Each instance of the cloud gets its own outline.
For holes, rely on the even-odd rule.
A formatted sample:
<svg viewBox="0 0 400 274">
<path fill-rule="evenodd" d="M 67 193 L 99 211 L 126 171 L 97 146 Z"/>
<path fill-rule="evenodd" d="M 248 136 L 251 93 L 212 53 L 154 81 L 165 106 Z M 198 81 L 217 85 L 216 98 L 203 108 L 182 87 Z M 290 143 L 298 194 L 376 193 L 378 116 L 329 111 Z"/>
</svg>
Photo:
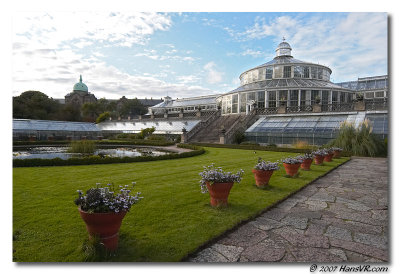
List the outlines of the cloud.
<svg viewBox="0 0 400 274">
<path fill-rule="evenodd" d="M 304 17 L 305 14 L 280 16 L 269 20 L 263 17 L 257 17 L 252 25 L 240 32 L 232 29 L 226 29 L 227 33 L 237 41 L 241 42 L 271 38 L 277 45 L 284 35 L 293 48 L 292 55 L 297 59 L 326 65 L 333 69 L 332 77 L 341 81 L 353 80 L 359 77 L 380 74 L 387 74 L 387 13 L 346 13 L 333 16 L 317 14 L 312 14 Z M 252 50 L 247 50 L 244 54 L 252 55 Z"/>
<path fill-rule="evenodd" d="M 247 49 L 247 50 L 241 53 L 240 55 L 245 56 L 259 57 L 263 55 L 264 55 L 264 53 L 260 51 L 250 50 L 252 49 Z"/>
<path fill-rule="evenodd" d="M 157 13 L 116 13 L 80 12 L 56 12 L 51 14 L 26 13 L 21 12 L 16 14 L 13 21 L 16 44 L 26 38 L 32 43 L 43 46 L 48 45 L 54 48 L 60 46 L 63 42 L 77 40 L 76 46 L 82 47 L 94 41 L 105 44 L 111 44 L 114 46 L 124 46 L 129 47 L 135 44 L 145 44 L 149 36 L 156 31 L 163 31 L 168 30 L 171 25 L 170 15 Z"/>
<path fill-rule="evenodd" d="M 221 72 L 217 71 L 216 66 L 217 65 L 213 62 L 208 62 L 203 68 L 205 69 L 206 73 L 206 81 L 211 84 L 215 84 L 221 82 L 223 79 L 223 72 Z"/>
</svg>

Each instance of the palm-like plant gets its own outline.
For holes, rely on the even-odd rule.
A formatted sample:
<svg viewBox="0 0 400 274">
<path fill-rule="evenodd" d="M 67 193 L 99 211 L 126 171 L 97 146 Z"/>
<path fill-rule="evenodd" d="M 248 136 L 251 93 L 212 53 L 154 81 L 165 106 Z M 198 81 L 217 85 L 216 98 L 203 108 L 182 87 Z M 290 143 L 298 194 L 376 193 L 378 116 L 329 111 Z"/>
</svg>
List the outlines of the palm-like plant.
<svg viewBox="0 0 400 274">
<path fill-rule="evenodd" d="M 357 127 L 354 126 L 354 123 L 346 123 L 341 124 L 337 137 L 329 143 L 329 146 L 337 146 L 343 148 L 343 150 L 350 152 L 354 155 L 363 156 L 377 156 L 384 150 L 384 146 L 382 141 L 377 138 L 377 136 L 372 133 L 372 127 L 369 120 L 367 118 L 362 124 Z"/>
</svg>

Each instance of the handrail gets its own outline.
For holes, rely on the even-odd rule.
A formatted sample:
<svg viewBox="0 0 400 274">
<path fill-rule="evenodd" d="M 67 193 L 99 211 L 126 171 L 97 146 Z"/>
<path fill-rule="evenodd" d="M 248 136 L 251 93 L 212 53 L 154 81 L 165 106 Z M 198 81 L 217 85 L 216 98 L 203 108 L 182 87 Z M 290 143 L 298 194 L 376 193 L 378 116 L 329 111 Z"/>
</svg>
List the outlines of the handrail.
<svg viewBox="0 0 400 274">
<path fill-rule="evenodd" d="M 188 132 L 187 133 L 187 141 L 188 141 L 193 137 L 202 129 L 208 126 L 209 125 L 219 117 L 220 117 L 221 113 L 221 111 L 219 110 L 217 110 L 205 120 L 203 121 L 201 121 Z"/>
<path fill-rule="evenodd" d="M 225 141 L 226 143 L 230 143 L 232 138 L 237 131 L 247 129 L 247 126 L 251 123 L 253 123 L 254 119 L 255 119 L 257 114 L 257 110 L 255 109 L 254 108 L 251 112 L 242 119 L 240 117 L 225 133 Z"/>
</svg>

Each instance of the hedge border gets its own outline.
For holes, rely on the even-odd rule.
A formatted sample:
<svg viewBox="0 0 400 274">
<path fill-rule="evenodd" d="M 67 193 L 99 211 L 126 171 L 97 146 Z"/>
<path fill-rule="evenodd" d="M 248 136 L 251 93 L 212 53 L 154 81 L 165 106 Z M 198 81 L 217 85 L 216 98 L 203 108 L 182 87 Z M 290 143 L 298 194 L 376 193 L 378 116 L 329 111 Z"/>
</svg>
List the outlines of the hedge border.
<svg viewBox="0 0 400 274">
<path fill-rule="evenodd" d="M 309 149 L 289 148 L 281 147 L 269 146 L 265 146 L 250 144 L 246 145 L 230 144 L 222 144 L 202 143 L 189 143 L 195 146 L 207 147 L 224 148 L 238 149 L 251 150 L 270 151 L 279 152 L 283 152 L 304 153 L 309 153 L 313 150 Z"/>
<path fill-rule="evenodd" d="M 49 159 L 13 159 L 13 167 L 30 167 L 53 166 L 62 166 L 85 165 L 106 164 L 123 163 L 144 162 L 162 160 L 178 159 L 196 156 L 205 153 L 205 149 L 197 146 L 191 146 L 195 150 L 188 152 L 178 153 L 162 155 L 158 156 L 149 156 L 127 157 L 118 158 L 108 157 L 104 158 L 99 156 L 92 156 L 81 158 L 77 158 L 75 157 L 64 160 L 59 158 Z"/>
</svg>

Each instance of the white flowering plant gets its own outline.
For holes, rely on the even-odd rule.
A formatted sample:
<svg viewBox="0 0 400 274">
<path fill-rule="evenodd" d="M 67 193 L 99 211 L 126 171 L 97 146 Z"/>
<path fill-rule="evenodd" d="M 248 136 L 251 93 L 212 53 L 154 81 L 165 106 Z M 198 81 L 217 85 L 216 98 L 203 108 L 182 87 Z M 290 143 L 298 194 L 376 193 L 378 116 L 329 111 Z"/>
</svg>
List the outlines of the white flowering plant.
<svg viewBox="0 0 400 274">
<path fill-rule="evenodd" d="M 140 191 L 135 194 L 131 194 L 134 187 L 136 183 L 132 181 L 131 186 L 127 185 L 123 186 L 120 185 L 117 191 L 114 190 L 114 185 L 108 183 L 106 187 L 102 187 L 100 183 L 96 183 L 96 188 L 91 188 L 84 194 L 81 190 L 77 190 L 79 197 L 75 200 L 75 204 L 80 207 L 81 210 L 90 213 L 108 213 L 113 212 L 118 213 L 122 211 L 129 211 L 132 205 L 137 203 L 142 197 Z"/>
<path fill-rule="evenodd" d="M 309 160 L 314 158 L 313 154 L 311 153 L 306 153 L 303 155 L 297 157 L 303 160 L 303 161 L 305 160 Z"/>
<path fill-rule="evenodd" d="M 315 156 L 326 156 L 328 154 L 326 150 L 322 149 L 320 149 L 318 150 L 314 151 L 311 153 Z"/>
<path fill-rule="evenodd" d="M 258 159 L 258 162 L 254 168 L 254 169 L 258 170 L 271 171 L 279 170 L 281 168 L 278 166 L 278 162 L 274 162 L 266 161 L 268 162 L 264 161 L 260 156 Z"/>
<path fill-rule="evenodd" d="M 282 160 L 282 163 L 291 164 L 299 164 L 303 162 L 304 161 L 300 158 L 302 157 L 296 156 L 298 157 L 289 157 Z"/>
<path fill-rule="evenodd" d="M 212 164 L 208 166 L 204 166 L 204 171 L 198 174 L 201 176 L 200 185 L 202 194 L 203 193 L 207 193 L 208 191 L 206 184 L 207 182 L 211 185 L 215 183 L 226 183 L 228 182 L 239 183 L 242 179 L 244 173 L 243 169 L 241 169 L 236 173 L 228 172 L 224 172 L 221 167 L 215 167 L 213 163 Z"/>
</svg>

